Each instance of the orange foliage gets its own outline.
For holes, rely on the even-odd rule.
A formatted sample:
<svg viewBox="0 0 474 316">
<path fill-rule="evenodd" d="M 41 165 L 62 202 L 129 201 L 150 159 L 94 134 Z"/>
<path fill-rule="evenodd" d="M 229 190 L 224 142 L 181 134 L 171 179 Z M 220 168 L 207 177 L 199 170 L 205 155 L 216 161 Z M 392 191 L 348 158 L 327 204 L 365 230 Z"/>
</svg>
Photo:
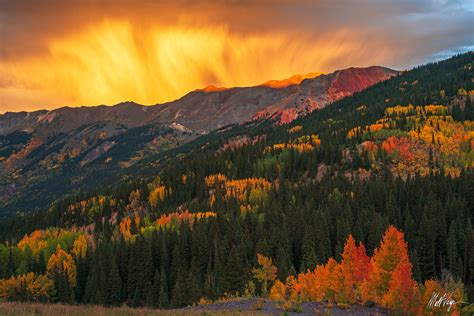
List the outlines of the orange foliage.
<svg viewBox="0 0 474 316">
<path fill-rule="evenodd" d="M 125 240 L 129 240 L 130 239 L 132 235 L 131 230 L 131 219 L 129 216 L 121 221 L 119 225 L 119 229 Z"/>
<path fill-rule="evenodd" d="M 380 130 L 385 127 L 384 124 L 379 123 L 377 124 L 372 124 L 369 126 L 369 130 L 372 132 L 374 132 Z"/>
<path fill-rule="evenodd" d="M 343 277 L 343 290 L 339 292 L 342 299 L 348 302 L 352 303 L 359 299 L 359 293 L 356 291 L 368 277 L 370 272 L 370 260 L 366 253 L 365 247 L 361 242 L 357 248 L 354 238 L 350 234 L 345 245 L 340 266 Z"/>
<path fill-rule="evenodd" d="M 359 125 L 358 127 L 352 128 L 352 129 L 348 131 L 347 138 L 351 139 L 352 138 L 356 136 L 356 135 L 361 133 L 361 128 Z"/>
<path fill-rule="evenodd" d="M 407 262 L 400 263 L 390 277 L 388 292 L 385 293 L 382 299 L 382 304 L 392 309 L 404 312 L 416 313 L 420 306 L 418 304 L 418 291 L 417 284 L 412 277 L 412 267 L 411 263 L 407 261 Z"/>
<path fill-rule="evenodd" d="M 472 153 L 474 146 L 474 123 L 470 121 L 456 122 L 448 113 L 448 107 L 440 105 L 415 106 L 400 106 L 385 109 L 385 116 L 374 124 L 363 127 L 355 127 L 348 132 L 347 138 L 358 136 L 368 139 L 373 136 L 369 133 L 387 129 L 386 133 L 377 133 L 376 139 L 386 137 L 379 146 L 389 155 L 390 161 L 389 169 L 395 174 L 404 178 L 416 173 L 427 175 L 430 171 L 437 172 L 443 170 L 446 175 L 459 176 L 462 168 L 469 168 L 474 167 L 474 157 Z M 370 158 L 373 162 L 376 158 L 375 146 L 365 146 L 372 143 L 364 143 L 361 147 L 370 153 Z"/>
<path fill-rule="evenodd" d="M 381 302 L 383 295 L 388 291 L 390 281 L 395 270 L 401 265 L 409 263 L 408 251 L 407 244 L 404 239 L 404 234 L 392 226 L 389 226 L 382 239 L 380 247 L 375 250 L 370 262 L 371 268 L 371 275 L 362 286 L 363 298 L 364 301 L 372 300 L 374 301 Z"/>
<path fill-rule="evenodd" d="M 297 125 L 289 129 L 288 130 L 288 131 L 290 134 L 298 132 L 302 130 L 302 126 L 301 125 Z"/>
<path fill-rule="evenodd" d="M 155 222 L 160 227 L 171 227 L 175 223 L 177 224 L 186 221 L 192 224 L 194 220 L 200 220 L 206 218 L 212 217 L 216 217 L 218 215 L 213 212 L 206 212 L 190 213 L 187 209 L 183 212 L 174 212 L 169 214 L 163 215 Z"/>
<path fill-rule="evenodd" d="M 395 154 L 402 160 L 413 161 L 415 158 L 415 154 L 411 151 L 412 149 L 411 144 L 409 139 L 405 137 L 399 137 L 391 136 L 382 143 L 381 148 L 385 151 L 390 155 Z"/>
<path fill-rule="evenodd" d="M 279 280 L 276 280 L 273 286 L 271 287 L 270 292 L 270 299 L 274 300 L 275 301 L 284 301 L 286 298 L 286 287 L 284 283 Z"/>
<path fill-rule="evenodd" d="M 412 267 L 409 261 L 407 247 L 403 234 L 391 225 L 384 234 L 380 247 L 376 249 L 371 260 L 366 254 L 365 246 L 361 243 L 357 246 L 353 237 L 349 236 L 345 244 L 341 262 L 339 263 L 331 257 L 325 265 L 318 265 L 315 270 L 298 274 L 296 278 L 293 276 L 287 277 L 285 289 L 288 294 L 289 300 L 296 301 L 327 301 L 346 304 L 352 304 L 356 302 L 371 300 L 384 306 L 407 313 L 416 313 L 420 304 L 420 294 L 418 286 L 412 277 Z M 275 286 L 274 295 L 280 300 L 284 289 L 280 284 Z"/>
</svg>

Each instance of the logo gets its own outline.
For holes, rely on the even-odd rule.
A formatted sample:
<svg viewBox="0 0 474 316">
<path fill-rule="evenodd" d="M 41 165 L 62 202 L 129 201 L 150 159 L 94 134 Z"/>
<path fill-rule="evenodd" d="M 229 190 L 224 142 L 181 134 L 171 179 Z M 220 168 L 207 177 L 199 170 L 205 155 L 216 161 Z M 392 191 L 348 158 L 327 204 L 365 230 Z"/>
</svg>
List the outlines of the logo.
<svg viewBox="0 0 474 316">
<path fill-rule="evenodd" d="M 440 292 L 434 292 L 431 297 L 429 302 L 428 303 L 427 308 L 430 309 L 445 308 L 446 306 L 449 313 L 454 305 L 464 303 L 462 302 L 457 302 L 452 298 L 452 294 L 451 292 L 447 292 L 442 295 L 442 297 Z"/>
</svg>

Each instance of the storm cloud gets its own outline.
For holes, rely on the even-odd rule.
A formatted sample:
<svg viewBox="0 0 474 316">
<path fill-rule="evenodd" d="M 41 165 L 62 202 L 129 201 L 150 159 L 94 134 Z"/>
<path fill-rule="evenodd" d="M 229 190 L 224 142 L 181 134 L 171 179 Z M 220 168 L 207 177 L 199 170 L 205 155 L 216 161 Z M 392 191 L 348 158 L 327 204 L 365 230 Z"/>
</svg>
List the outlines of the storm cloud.
<svg viewBox="0 0 474 316">
<path fill-rule="evenodd" d="M 124 1 L 52 1 L 0 0 L 0 112 L 84 105 L 109 104 L 127 100 L 148 104 L 168 101 L 208 84 L 220 86 L 239 86 L 259 84 L 269 79 L 281 79 L 298 73 L 325 72 L 352 66 L 381 65 L 397 69 L 406 69 L 419 64 L 447 57 L 453 54 L 474 49 L 474 1 L 382 1 L 370 0 L 348 1 L 291 1 L 287 0 L 237 1 Z"/>
</svg>

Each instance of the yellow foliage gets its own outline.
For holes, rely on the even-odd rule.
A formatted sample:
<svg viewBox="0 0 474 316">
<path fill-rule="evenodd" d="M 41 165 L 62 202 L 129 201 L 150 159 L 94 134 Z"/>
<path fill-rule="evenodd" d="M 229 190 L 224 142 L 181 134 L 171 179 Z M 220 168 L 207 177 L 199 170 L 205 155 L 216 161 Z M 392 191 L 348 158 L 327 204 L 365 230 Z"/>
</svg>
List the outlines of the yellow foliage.
<svg viewBox="0 0 474 316">
<path fill-rule="evenodd" d="M 224 175 L 219 173 L 219 174 L 210 175 L 204 178 L 205 182 L 208 187 L 212 187 L 216 186 L 216 185 L 224 182 L 227 181 L 227 177 Z"/>
<path fill-rule="evenodd" d="M 281 143 L 266 147 L 264 151 L 265 153 L 276 152 L 281 151 L 285 149 L 291 149 L 296 150 L 300 152 L 309 152 L 313 150 L 313 149 L 321 144 L 321 141 L 316 133 L 312 135 L 305 135 L 300 137 L 289 143 Z"/>
<path fill-rule="evenodd" d="M 380 148 L 387 153 L 390 162 L 389 169 L 395 174 L 404 178 L 414 174 L 427 175 L 431 171 L 436 173 L 443 170 L 445 174 L 455 177 L 460 175 L 462 168 L 474 167 L 474 157 L 472 153 L 474 146 L 474 122 L 468 121 L 458 122 L 448 115 L 448 107 L 443 105 L 437 105 L 415 106 L 411 105 L 405 106 L 398 105 L 394 107 L 390 107 L 385 110 L 385 116 L 374 124 L 363 127 L 358 126 L 348 131 L 347 138 L 352 138 L 356 136 L 362 136 L 366 139 L 371 136 L 366 132 L 393 129 L 394 133 L 381 133 L 378 137 L 387 134 L 387 138 L 380 145 L 375 143 L 377 139 L 365 141 L 361 147 L 369 153 L 369 157 L 373 162 L 379 155 L 376 148 Z M 404 121 L 400 120 L 400 116 L 404 116 Z"/>
<path fill-rule="evenodd" d="M 228 180 L 223 174 L 209 175 L 204 179 L 209 188 L 217 189 L 221 189 L 225 190 L 224 199 L 235 198 L 246 206 L 252 201 L 260 201 L 265 196 L 265 192 L 271 189 L 271 183 L 263 178 L 250 178 L 234 180 Z M 210 202 L 211 208 L 215 202 L 215 191 L 211 190 L 209 204 Z"/>
<path fill-rule="evenodd" d="M 400 114 L 404 114 L 413 113 L 414 109 L 413 105 L 409 104 L 411 105 L 406 106 L 402 106 L 400 105 L 394 107 L 390 107 L 386 108 L 385 113 L 385 115 L 391 116 L 395 114 L 396 116 L 400 116 Z"/>
<path fill-rule="evenodd" d="M 267 288 L 268 282 L 271 282 L 275 280 L 277 275 L 277 268 L 273 264 L 272 259 L 260 254 L 257 254 L 258 263 L 260 267 L 251 269 L 255 278 L 261 282 L 262 282 L 262 295 L 265 296 L 267 292 Z"/>
<path fill-rule="evenodd" d="M 32 252 L 33 256 L 36 257 L 39 253 L 41 250 L 45 249 L 48 245 L 48 243 L 44 240 L 48 233 L 42 230 L 35 230 L 29 235 L 25 234 L 25 235 L 22 240 L 19 241 L 17 245 L 18 248 L 23 251 L 25 250 L 26 246 L 28 246 Z"/>
<path fill-rule="evenodd" d="M 69 283 L 71 287 L 74 287 L 76 282 L 76 266 L 72 256 L 62 249 L 60 245 L 57 246 L 56 253 L 52 254 L 47 264 L 47 276 L 52 277 L 57 273 L 65 273 L 68 277 Z"/>
<path fill-rule="evenodd" d="M 8 279 L 0 280 L 0 299 L 4 299 L 15 300 L 26 296 L 27 299 L 33 301 L 46 301 L 55 294 L 55 289 L 53 280 L 43 275 L 36 275 L 32 272 L 15 277 L 15 275 Z"/>
<path fill-rule="evenodd" d="M 154 190 L 150 192 L 149 197 L 149 202 L 151 206 L 156 207 L 158 204 L 158 202 L 162 202 L 164 200 L 166 192 L 166 187 L 163 185 L 159 185 L 161 186 L 157 186 Z"/>
<path fill-rule="evenodd" d="M 85 236 L 84 235 L 80 235 L 74 242 L 72 250 L 72 252 L 76 258 L 84 258 L 86 254 L 87 250 L 87 240 Z"/>
</svg>

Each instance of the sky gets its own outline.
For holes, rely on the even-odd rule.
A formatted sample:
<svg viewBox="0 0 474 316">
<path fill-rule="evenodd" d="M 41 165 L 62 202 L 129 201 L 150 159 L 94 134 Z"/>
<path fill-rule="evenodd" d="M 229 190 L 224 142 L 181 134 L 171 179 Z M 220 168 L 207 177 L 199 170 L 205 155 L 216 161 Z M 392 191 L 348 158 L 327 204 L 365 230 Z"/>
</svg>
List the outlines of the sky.
<svg viewBox="0 0 474 316">
<path fill-rule="evenodd" d="M 314 72 L 328 72 L 353 66 L 380 65 L 400 70 L 474 49 L 474 0 L 426 0 L 414 1 L 356 0 L 310 1 L 300 0 L 233 0 L 211 1 L 189 0 L 158 1 L 144 0 L 67 0 L 0 0 L 0 113 L 11 111 L 28 111 L 70 106 L 113 104 L 129 100 L 148 105 L 174 100 L 193 90 L 210 85 L 229 87 L 257 85 L 271 79 L 283 79 L 293 75 Z"/>
</svg>

